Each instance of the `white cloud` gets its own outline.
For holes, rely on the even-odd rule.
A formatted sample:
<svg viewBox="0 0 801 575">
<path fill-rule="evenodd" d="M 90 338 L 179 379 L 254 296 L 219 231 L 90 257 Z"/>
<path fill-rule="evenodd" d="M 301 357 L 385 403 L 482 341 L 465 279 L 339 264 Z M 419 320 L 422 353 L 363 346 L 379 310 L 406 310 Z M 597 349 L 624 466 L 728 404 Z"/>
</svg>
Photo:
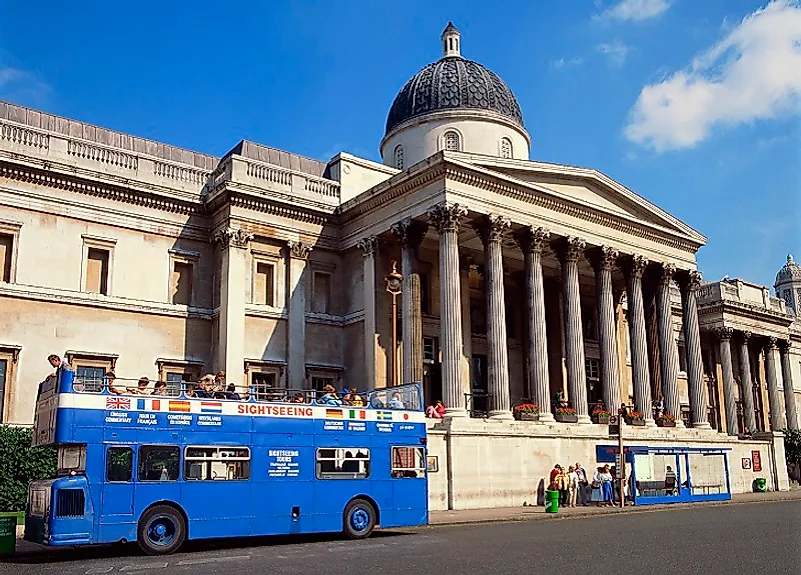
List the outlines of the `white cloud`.
<svg viewBox="0 0 801 575">
<path fill-rule="evenodd" d="M 8 66 L 4 66 L 0 61 L 0 99 L 8 100 L 18 103 L 41 107 L 49 95 L 51 90 L 50 86 L 35 74 L 21 69 Z"/>
<path fill-rule="evenodd" d="M 598 18 L 603 20 L 610 19 L 622 21 L 641 21 L 657 17 L 668 10 L 671 3 L 667 0 L 621 0 L 619 3 L 603 12 Z"/>
<path fill-rule="evenodd" d="M 576 57 L 571 59 L 559 58 L 550 62 L 551 67 L 558 69 L 575 66 L 581 65 L 584 59 Z"/>
<path fill-rule="evenodd" d="M 696 56 L 688 69 L 679 71 L 659 82 L 644 86 L 631 112 L 629 122 L 624 131 L 627 138 L 633 142 L 652 147 L 657 151 L 692 147 L 707 138 L 714 127 L 735 125 L 801 113 L 801 4 L 796 0 L 774 0 L 765 7 L 749 15 L 722 40 L 707 51 Z"/>
<path fill-rule="evenodd" d="M 620 66 L 624 63 L 627 58 L 630 48 L 618 40 L 614 41 L 609 43 L 603 43 L 597 46 L 596 49 L 603 54 L 615 65 Z"/>
</svg>

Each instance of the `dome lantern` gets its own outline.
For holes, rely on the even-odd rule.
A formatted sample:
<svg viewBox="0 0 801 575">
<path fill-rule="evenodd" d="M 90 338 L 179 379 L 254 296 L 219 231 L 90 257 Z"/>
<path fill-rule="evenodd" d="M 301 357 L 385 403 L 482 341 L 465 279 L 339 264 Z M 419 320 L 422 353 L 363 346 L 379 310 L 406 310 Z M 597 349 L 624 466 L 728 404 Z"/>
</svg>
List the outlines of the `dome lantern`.
<svg viewBox="0 0 801 575">
<path fill-rule="evenodd" d="M 460 57 L 460 34 L 458 30 L 450 20 L 441 36 L 443 47 L 443 57 Z"/>
</svg>

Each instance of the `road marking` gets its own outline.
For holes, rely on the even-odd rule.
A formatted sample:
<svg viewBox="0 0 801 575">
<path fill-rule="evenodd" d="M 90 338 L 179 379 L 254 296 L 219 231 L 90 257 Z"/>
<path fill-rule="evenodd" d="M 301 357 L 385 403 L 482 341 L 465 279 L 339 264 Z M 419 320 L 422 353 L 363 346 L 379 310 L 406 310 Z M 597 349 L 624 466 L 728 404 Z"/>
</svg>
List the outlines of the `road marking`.
<svg viewBox="0 0 801 575">
<path fill-rule="evenodd" d="M 114 568 L 114 567 L 103 568 L 99 567 L 94 567 L 96 568 L 91 568 L 87 570 L 85 575 L 98 575 L 107 573 L 111 572 Z"/>
<path fill-rule="evenodd" d="M 250 559 L 252 556 L 222 556 L 224 557 L 219 557 L 195 559 L 191 559 L 183 560 L 178 562 L 178 566 L 186 566 L 207 564 L 211 563 L 233 561 Z"/>
<path fill-rule="evenodd" d="M 136 565 L 127 565 L 120 568 L 120 572 L 134 571 L 150 569 L 160 569 L 168 567 L 168 563 L 146 563 L 148 564 Z"/>
<path fill-rule="evenodd" d="M 225 556 L 217 558 L 217 561 L 221 562 L 228 561 L 242 560 L 246 560 L 251 558 L 251 556 L 247 555 L 249 556 Z"/>
</svg>

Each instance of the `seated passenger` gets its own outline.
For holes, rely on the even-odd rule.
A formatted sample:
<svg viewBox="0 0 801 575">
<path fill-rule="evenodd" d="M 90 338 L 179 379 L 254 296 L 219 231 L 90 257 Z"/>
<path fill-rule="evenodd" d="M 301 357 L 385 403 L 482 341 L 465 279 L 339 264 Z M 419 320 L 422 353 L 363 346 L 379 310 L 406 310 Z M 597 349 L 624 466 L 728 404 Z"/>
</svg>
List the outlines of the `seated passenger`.
<svg viewBox="0 0 801 575">
<path fill-rule="evenodd" d="M 240 394 L 236 392 L 236 386 L 231 382 L 227 387 L 226 394 L 226 398 L 232 400 L 241 400 Z"/>
<path fill-rule="evenodd" d="M 149 385 L 149 380 L 145 375 L 139 379 L 137 388 L 131 387 L 127 387 L 127 394 L 135 394 L 148 395 L 150 394 L 147 389 Z"/>
<path fill-rule="evenodd" d="M 157 381 L 154 385 L 154 389 L 151 395 L 164 396 L 168 395 L 168 390 L 166 381 Z"/>
<path fill-rule="evenodd" d="M 357 390 L 355 388 L 351 388 L 350 391 L 351 392 L 350 405 L 357 407 L 364 407 L 365 403 L 363 398 L 361 395 L 357 394 Z"/>
<path fill-rule="evenodd" d="M 104 377 L 106 381 L 106 384 L 110 393 L 115 394 L 121 394 L 125 393 L 125 390 L 121 388 L 115 387 L 116 375 L 111 371 L 106 372 Z"/>
<path fill-rule="evenodd" d="M 329 384 L 323 387 L 323 391 L 324 393 L 317 401 L 318 404 L 340 406 L 343 404 L 342 400 L 337 397 L 335 388 Z"/>
<path fill-rule="evenodd" d="M 399 392 L 394 392 L 393 396 L 388 405 L 389 409 L 406 409 L 403 403 L 401 400 L 401 396 Z"/>
<path fill-rule="evenodd" d="M 203 398 L 212 398 L 213 394 L 214 376 L 210 374 L 202 376 L 199 382 L 200 389 L 195 388 L 194 393 L 194 397 Z"/>
<path fill-rule="evenodd" d="M 305 403 L 305 401 L 304 397 L 302 393 L 298 392 L 299 393 L 295 393 L 291 400 L 292 403 Z"/>
</svg>

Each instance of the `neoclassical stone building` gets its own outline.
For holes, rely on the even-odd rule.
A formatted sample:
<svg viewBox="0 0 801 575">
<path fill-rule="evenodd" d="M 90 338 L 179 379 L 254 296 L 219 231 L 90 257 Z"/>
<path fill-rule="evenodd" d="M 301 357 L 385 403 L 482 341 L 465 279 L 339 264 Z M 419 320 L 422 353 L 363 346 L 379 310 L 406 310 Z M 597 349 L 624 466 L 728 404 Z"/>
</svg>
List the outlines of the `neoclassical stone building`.
<svg viewBox="0 0 801 575">
<path fill-rule="evenodd" d="M 451 24 L 441 34 L 443 56 L 406 82 L 391 107 L 381 148 L 382 164 L 341 153 L 325 163 L 243 140 L 221 159 L 0 102 L 0 250 L 3 266 L 0 354 L 3 422 L 30 423 L 36 385 L 48 373 L 47 354 L 64 354 L 84 378 L 99 377 L 110 368 L 120 377 L 160 379 L 175 382 L 222 369 L 237 386 L 319 388 L 326 384 L 364 389 L 408 381 L 423 381 L 428 400 L 444 399 L 449 418 L 431 428 L 433 453 L 462 434 L 503 443 L 503 437 L 551 438 L 555 451 L 588 459 L 602 433 L 590 424 L 590 405 L 602 399 L 608 407 L 630 401 L 648 420 L 643 441 L 723 442 L 746 426 L 755 431 L 798 425 L 793 382 L 801 386 L 798 351 L 801 329 L 783 301 L 760 289 L 761 302 L 752 302 L 754 287 L 742 281 L 702 282 L 695 256 L 706 237 L 598 170 L 529 161 L 530 138 L 513 92 L 493 72 L 461 55 L 461 36 Z M 462 494 L 477 505 L 511 502 L 529 487 L 511 487 L 504 499 L 471 495 L 471 487 L 441 482 L 444 473 L 432 480 L 433 505 L 458 506 Z M 550 399 L 561 389 L 580 417 L 578 427 L 553 423 Z M 540 404 L 541 424 L 532 430 L 512 421 L 511 407 L 525 398 Z M 384 286 L 394 261 L 403 277 L 397 315 L 398 343 L 392 348 L 392 298 Z M 677 430 L 654 429 L 651 404 L 660 395 L 680 424 Z M 547 458 L 533 467 L 512 470 L 505 480 L 521 482 L 554 462 Z M 469 473 L 472 446 L 451 468 Z M 752 374 L 753 394 L 742 393 L 739 375 Z M 770 451 L 781 443 L 771 437 L 757 444 Z M 740 333 L 749 333 L 747 354 L 739 341 Z M 776 487 L 787 480 L 775 469 Z"/>
</svg>

